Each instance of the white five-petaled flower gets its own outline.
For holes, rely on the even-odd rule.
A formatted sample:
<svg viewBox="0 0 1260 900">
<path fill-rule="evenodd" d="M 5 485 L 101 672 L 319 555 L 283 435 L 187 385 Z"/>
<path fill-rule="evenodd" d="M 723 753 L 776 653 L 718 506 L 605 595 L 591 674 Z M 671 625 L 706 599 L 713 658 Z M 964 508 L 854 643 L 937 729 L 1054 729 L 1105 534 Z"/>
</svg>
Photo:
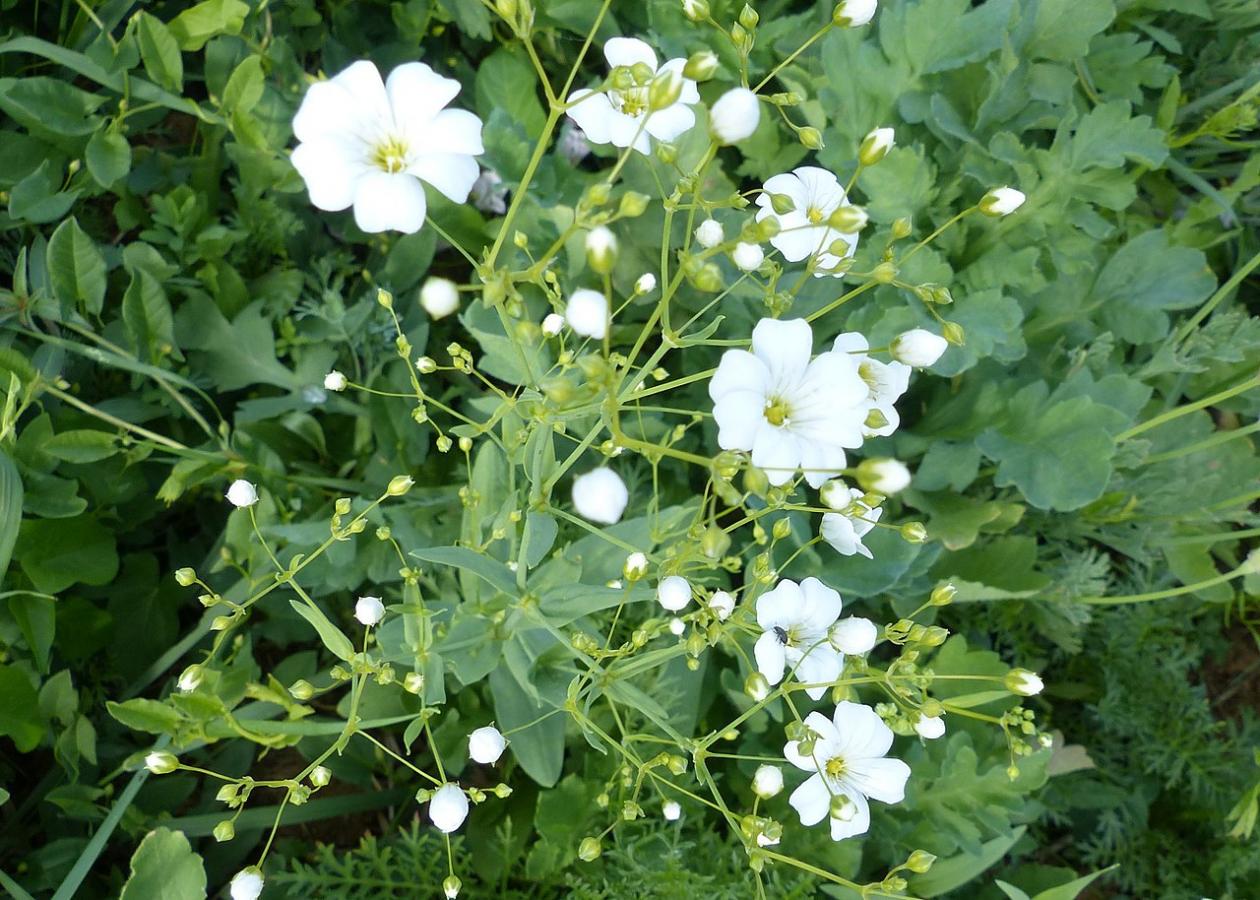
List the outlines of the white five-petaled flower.
<svg viewBox="0 0 1260 900">
<path fill-rule="evenodd" d="M 385 614 L 385 608 L 381 598 L 372 596 L 364 596 L 357 599 L 354 614 L 356 619 L 362 624 L 369 627 L 379 624 Z"/>
<path fill-rule="evenodd" d="M 720 144 L 735 144 L 748 138 L 755 132 L 760 120 L 760 100 L 750 89 L 740 87 L 729 90 L 716 101 L 710 111 L 710 130 Z"/>
<path fill-rule="evenodd" d="M 789 803 L 798 812 L 802 825 L 810 826 L 830 817 L 831 837 L 836 841 L 865 833 L 871 824 L 868 797 L 888 804 L 902 801 L 910 770 L 902 760 L 885 757 L 893 742 L 893 732 L 871 707 L 845 701 L 838 704 L 831 720 L 819 712 L 811 712 L 803 721 L 816 734 L 810 754 L 803 753 L 797 741 L 788 742 L 784 750 L 787 760 L 800 769 L 813 774 L 790 795 Z"/>
<path fill-rule="evenodd" d="M 883 512 L 882 507 L 872 508 L 863 502 L 864 491 L 854 488 L 847 488 L 842 485 L 839 489 L 828 493 L 825 502 L 833 508 L 837 508 L 837 495 L 848 494 L 848 503 L 840 506 L 836 512 L 824 513 L 819 531 L 823 539 L 842 555 L 848 556 L 859 554 L 868 558 L 873 558 L 871 551 L 865 546 L 862 540 L 875 526 Z"/>
<path fill-rule="evenodd" d="M 484 726 L 473 731 L 469 737 L 469 756 L 476 762 L 483 764 L 495 764 L 502 755 L 507 745 L 507 741 L 499 730 L 492 726 Z"/>
<path fill-rule="evenodd" d="M 834 352 L 849 353 L 858 363 L 858 371 L 870 392 L 866 403 L 867 413 L 864 429 L 865 437 L 886 436 L 893 434 L 900 423 L 899 415 L 894 405 L 907 390 L 912 369 L 908 364 L 896 361 L 885 363 L 868 356 L 869 344 L 864 335 L 854 332 L 838 335 L 833 345 Z"/>
<path fill-rule="evenodd" d="M 933 740 L 942 737 L 945 732 L 945 725 L 942 716 L 928 716 L 920 714 L 914 725 L 916 733 L 925 740 Z"/>
<path fill-rule="evenodd" d="M 232 900 L 257 900 L 262 892 L 265 881 L 261 871 L 255 865 L 239 871 L 232 879 L 229 886 L 229 890 Z"/>
<path fill-rule="evenodd" d="M 469 811 L 469 800 L 463 790 L 453 783 L 446 783 L 437 789 L 430 798 L 429 807 L 430 819 L 439 830 L 448 834 L 457 830 L 464 823 Z"/>
<path fill-rule="evenodd" d="M 575 509 L 584 519 L 603 524 L 615 524 L 620 520 L 628 502 L 628 490 L 624 482 L 616 472 L 606 467 L 600 467 L 575 477 L 572 488 L 572 498 Z"/>
<path fill-rule="evenodd" d="M 239 478 L 230 485 L 226 494 L 226 499 L 233 505 L 239 508 L 252 507 L 258 500 L 258 495 L 255 486 L 249 481 Z"/>
<path fill-rule="evenodd" d="M 801 166 L 791 172 L 773 176 L 764 183 L 762 192 L 755 199 L 760 208 L 756 216 L 757 222 L 771 217 L 777 220 L 780 230 L 769 242 L 790 262 L 798 262 L 814 256 L 817 260 L 816 277 L 827 275 L 842 276 L 842 272 L 833 271 L 845 257 L 852 256 L 858 241 L 858 234 L 841 232 L 828 225 L 828 219 L 837 208 L 850 205 L 844 189 L 834 174 L 824 169 L 811 166 Z M 778 213 L 774 211 L 772 196 L 777 194 L 788 196 L 795 208 L 788 212 Z M 841 257 L 830 250 L 837 240 L 845 241 L 847 248 Z"/>
<path fill-rule="evenodd" d="M 576 334 L 597 339 L 604 339 L 607 329 L 608 303 L 604 295 L 598 291 L 582 288 L 573 292 L 565 308 L 565 319 Z"/>
<path fill-rule="evenodd" d="M 681 75 L 686 59 L 671 59 L 659 65 L 656 54 L 648 44 L 635 38 L 614 37 L 605 42 L 604 55 L 612 71 L 609 87 L 604 93 L 583 88 L 570 94 L 568 114 L 584 132 L 587 141 L 599 144 L 610 143 L 618 147 L 632 147 L 644 155 L 651 152 L 650 136 L 664 142 L 673 141 L 695 124 L 695 113 L 688 107 L 701 101 L 695 82 Z M 681 81 L 681 88 L 676 100 L 661 109 L 652 110 L 650 99 L 652 82 L 662 74 Z"/>
<path fill-rule="evenodd" d="M 324 376 L 323 385 L 326 390 L 337 392 L 344 391 L 348 385 L 348 381 L 345 375 L 339 371 L 333 370 Z"/>
<path fill-rule="evenodd" d="M 657 599 L 661 606 L 668 611 L 675 612 L 682 610 L 690 603 L 692 592 L 691 584 L 683 576 L 671 575 L 662 579 L 658 585 L 657 592 Z"/>
<path fill-rule="evenodd" d="M 292 123 L 298 143 L 290 159 L 304 180 L 315 207 L 335 212 L 353 206 L 356 224 L 365 232 L 398 231 L 413 233 L 424 224 L 427 206 L 423 181 L 457 204 L 465 202 L 480 173 L 475 157 L 483 152 L 481 120 L 469 111 L 445 108 L 460 91 L 460 82 L 438 75 L 426 63 L 406 63 L 395 68 L 384 83 L 374 63 L 359 60 L 329 80 L 311 85 Z"/>
<path fill-rule="evenodd" d="M 809 577 L 798 583 L 785 579 L 756 601 L 756 618 L 763 632 L 754 645 L 754 654 L 759 670 L 771 685 L 781 683 L 788 668 L 793 670 L 797 680 L 810 686 L 806 690 L 811 698 L 820 700 L 829 685 L 839 677 L 843 668 L 843 656 L 830 642 L 829 633 L 842 611 L 841 595 L 814 577 Z"/>
<path fill-rule="evenodd" d="M 709 385 L 718 431 L 718 442 L 721 449 L 750 451 L 753 465 L 764 469 L 771 485 L 787 484 L 799 466 L 811 486 L 817 487 L 848 465 L 845 450 L 861 446 L 869 389 L 858 373 L 858 362 L 845 353 L 824 353 L 810 361 L 813 334 L 807 321 L 762 319 L 752 331 L 751 351 L 726 350 Z"/>
<path fill-rule="evenodd" d="M 438 277 L 430 277 L 423 284 L 420 291 L 419 297 L 422 308 L 434 319 L 440 319 L 457 311 L 459 307 L 459 295 L 457 285 L 449 279 Z"/>
</svg>

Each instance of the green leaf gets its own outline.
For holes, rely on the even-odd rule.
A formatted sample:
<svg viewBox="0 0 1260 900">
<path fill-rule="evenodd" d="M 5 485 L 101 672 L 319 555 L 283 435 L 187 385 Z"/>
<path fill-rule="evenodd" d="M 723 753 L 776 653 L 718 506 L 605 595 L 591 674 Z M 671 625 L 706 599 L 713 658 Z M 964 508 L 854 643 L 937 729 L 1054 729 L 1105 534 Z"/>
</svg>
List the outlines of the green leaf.
<svg viewBox="0 0 1260 900">
<path fill-rule="evenodd" d="M 514 574 L 502 563 L 486 555 L 464 547 L 434 547 L 412 551 L 411 555 L 425 561 L 453 567 L 470 573 L 483 580 L 499 591 L 510 596 L 516 596 L 517 588 Z"/>
<path fill-rule="evenodd" d="M 115 454 L 119 449 L 116 438 L 113 434 L 93 429 L 76 429 L 59 433 L 44 443 L 42 450 L 55 458 L 72 463 L 88 463 L 105 459 Z"/>
<path fill-rule="evenodd" d="M 141 11 L 135 18 L 137 39 L 144 67 L 149 76 L 159 85 L 175 92 L 181 91 L 183 84 L 183 64 L 179 46 L 170 29 L 153 15 Z"/>
<path fill-rule="evenodd" d="M 49 660 L 56 627 L 55 601 L 53 597 L 27 591 L 16 592 L 9 597 L 9 610 L 21 631 L 38 669 L 42 673 L 47 674 L 49 670 Z"/>
<path fill-rule="evenodd" d="M 549 670 L 535 670 L 535 688 L 539 696 L 536 700 L 518 678 L 514 667 L 501 665 L 491 673 L 489 681 L 494 703 L 496 720 L 501 730 L 512 731 L 512 754 L 527 774 L 544 787 L 550 787 L 558 781 L 563 768 L 565 717 L 562 712 L 537 722 L 545 714 L 561 708 L 565 700 L 568 676 Z"/>
<path fill-rule="evenodd" d="M 16 466 L 6 450 L 0 449 L 0 583 L 7 573 L 13 550 L 19 534 L 22 517 L 24 490 L 22 480 Z"/>
<path fill-rule="evenodd" d="M 1039 0 L 1035 7 L 1036 13 L 1032 31 L 1025 49 L 1028 57 L 1069 62 L 1088 55 L 1090 39 L 1105 29 L 1115 17 L 1115 8 L 1110 0 L 1093 0 L 1083 3 L 1078 0 Z"/>
<path fill-rule="evenodd" d="M 72 217 L 60 225 L 49 240 L 47 252 L 48 277 L 54 295 L 67 309 L 81 305 L 88 314 L 97 315 L 102 309 L 106 287 L 106 268 L 104 258 L 92 240 L 79 226 L 76 219 Z"/>
<path fill-rule="evenodd" d="M 201 858 L 193 851 L 184 833 L 163 827 L 150 832 L 145 836 L 130 862 L 131 875 L 123 887 L 119 900 L 203 900 L 207 894 L 207 878 Z"/>
<path fill-rule="evenodd" d="M 131 148 L 123 135 L 109 128 L 104 128 L 96 131 L 89 140 L 85 152 L 85 160 L 89 172 L 101 187 L 108 188 L 127 175 L 130 171 L 132 159 Z"/>
<path fill-rule="evenodd" d="M 523 126 L 527 137 L 532 141 L 537 139 L 545 124 L 546 116 L 538 96 L 538 79 L 524 52 L 501 47 L 478 64 L 474 90 L 477 111 L 487 121 L 496 110 L 504 110 L 513 121 Z"/>
<path fill-rule="evenodd" d="M 132 279 L 123 297 L 122 312 L 124 323 L 137 353 L 143 361 L 154 362 L 171 353 L 175 348 L 174 319 L 166 293 L 160 281 L 143 268 L 135 268 L 132 272 Z"/>
<path fill-rule="evenodd" d="M 221 34 L 235 35 L 240 33 L 250 10 L 249 6 L 240 0 L 206 0 L 183 12 L 169 23 L 169 30 L 184 51 L 196 51 L 201 49 L 209 39 Z"/>
<path fill-rule="evenodd" d="M 23 522 L 14 553 L 25 573 L 40 591 L 49 594 L 56 594 L 75 583 L 102 585 L 112 580 L 118 571 L 119 562 L 113 533 L 90 516 L 78 516 L 74 518 L 29 520 Z"/>
<path fill-rule="evenodd" d="M 971 881 L 999 861 L 1026 831 L 1026 826 L 1020 826 L 1010 834 L 997 837 L 985 842 L 977 852 L 965 852 L 949 858 L 936 861 L 928 873 L 912 877 L 910 888 L 914 895 L 929 898 L 940 896 Z"/>
<path fill-rule="evenodd" d="M 467 0 L 438 0 L 441 7 L 452 16 L 460 33 L 483 40 L 488 40 L 492 37 L 490 13 L 481 2 L 467 2 Z"/>
<path fill-rule="evenodd" d="M 1025 388 L 1012 397 L 1008 421 L 997 428 L 989 428 L 977 438 L 977 445 L 985 455 L 999 463 L 994 482 L 1000 486 L 1015 485 L 1032 505 L 1040 509 L 1071 510 L 1080 508 L 1101 496 L 1111 476 L 1112 461 L 1116 448 L 1111 432 L 1119 412 L 1082 396 L 1056 403 L 1046 403 L 1046 385 L 1038 383 Z"/>
<path fill-rule="evenodd" d="M 204 351 L 203 368 L 221 390 L 230 391 L 257 384 L 269 384 L 289 389 L 301 388 L 301 380 L 277 361 L 273 326 L 261 315 L 261 304 L 255 303 L 244 309 L 230 323 L 209 297 L 195 296 L 183 303 L 176 318 L 178 344 L 187 349 Z"/>
<path fill-rule="evenodd" d="M 17 665 L 0 666 L 0 737 L 10 737 L 20 753 L 28 753 L 37 746 L 45 733 L 46 725 L 40 713 L 37 693 L 26 673 Z"/>
<path fill-rule="evenodd" d="M 37 134 L 73 137 L 91 134 L 96 130 L 99 120 L 92 114 L 104 101 L 104 97 L 75 88 L 65 80 L 43 76 L 25 78 L 0 78 L 0 108 L 18 122 Z"/>
<path fill-rule="evenodd" d="M 525 566 L 531 569 L 537 566 L 547 555 L 554 543 L 558 532 L 558 527 L 554 517 L 548 514 L 532 511 L 527 514 L 526 522 L 522 537 Z"/>
<path fill-rule="evenodd" d="M 252 110 L 263 96 L 264 82 L 262 67 L 262 56 L 250 55 L 235 68 L 224 89 L 220 103 L 226 113 L 246 113 Z"/>
<path fill-rule="evenodd" d="M 107 700 L 106 707 L 111 717 L 131 729 L 152 734 L 170 734 L 176 731 L 183 718 L 179 712 L 167 704 L 159 701 L 143 698 L 135 698 L 122 703 Z"/>
<path fill-rule="evenodd" d="M 1208 267 L 1205 255 L 1197 249 L 1172 245 L 1164 230 L 1153 230 L 1142 234 L 1122 246 L 1104 265 L 1090 292 L 1090 305 L 1101 310 L 1103 324 L 1123 339 L 1135 344 L 1149 343 L 1165 338 L 1171 322 L 1165 311 L 1197 306 L 1215 291 L 1216 278 Z"/>
<path fill-rule="evenodd" d="M 1031 900 L 1074 900 L 1098 878 L 1118 868 L 1117 864 L 1095 872 L 1077 878 L 1069 882 L 1046 889 L 1035 895 Z"/>
<path fill-rule="evenodd" d="M 311 624 L 316 630 L 327 649 L 342 660 L 349 660 L 354 654 L 354 646 L 347 636 L 316 606 L 296 598 L 290 598 L 290 603 L 294 610 Z"/>
<path fill-rule="evenodd" d="M 68 212 L 79 195 L 79 190 L 59 191 L 60 177 L 50 161 L 46 160 L 15 185 L 10 195 L 9 212 L 14 219 L 40 224 L 59 220 Z"/>
<path fill-rule="evenodd" d="M 1070 162 L 1073 169 L 1081 171 L 1091 167 L 1121 168 L 1128 158 L 1154 168 L 1161 165 L 1169 153 L 1163 132 L 1153 126 L 1149 116 L 1131 117 L 1131 105 L 1126 101 L 1113 101 L 1095 106 L 1077 125 L 1070 149 Z"/>
</svg>

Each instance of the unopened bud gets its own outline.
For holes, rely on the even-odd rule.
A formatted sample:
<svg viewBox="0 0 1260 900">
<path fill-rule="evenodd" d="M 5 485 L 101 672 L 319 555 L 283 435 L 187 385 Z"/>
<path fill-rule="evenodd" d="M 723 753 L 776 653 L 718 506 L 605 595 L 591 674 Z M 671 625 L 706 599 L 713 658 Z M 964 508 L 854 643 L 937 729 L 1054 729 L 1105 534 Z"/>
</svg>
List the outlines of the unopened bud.
<svg viewBox="0 0 1260 900">
<path fill-rule="evenodd" d="M 806 126 L 798 130 L 797 136 L 801 144 L 808 149 L 813 150 L 823 149 L 824 145 L 822 134 L 819 129 L 811 126 Z"/>
<path fill-rule="evenodd" d="M 955 346 L 963 346 L 965 343 L 965 334 L 964 330 L 961 326 L 954 322 L 947 321 L 942 324 L 942 335 L 947 342 Z"/>
<path fill-rule="evenodd" d="M 217 842 L 226 842 L 232 840 L 235 835 L 234 823 L 230 820 L 222 820 L 213 827 L 212 835 Z"/>
<path fill-rule="evenodd" d="M 953 602 L 954 598 L 957 593 L 957 588 L 951 583 L 945 583 L 935 588 L 930 595 L 929 602 L 931 606 L 946 606 Z"/>
<path fill-rule="evenodd" d="M 719 64 L 716 54 L 710 50 L 703 50 L 695 53 L 688 59 L 683 69 L 683 73 L 686 77 L 698 82 L 710 79 L 715 74 Z"/>
<path fill-rule="evenodd" d="M 175 579 L 179 585 L 185 587 L 190 586 L 196 582 L 197 576 L 195 570 L 189 567 L 185 567 L 178 569 L 175 573 Z"/>
<path fill-rule="evenodd" d="M 859 161 L 862 166 L 873 166 L 883 159 L 894 144 L 894 130 L 890 128 L 877 128 L 866 135 L 860 146 L 858 154 Z"/>
<path fill-rule="evenodd" d="M 579 846 L 578 855 L 581 860 L 587 862 L 591 862 L 598 858 L 602 853 L 602 848 L 601 843 L 598 838 L 591 836 L 587 836 L 581 841 Z"/>
<path fill-rule="evenodd" d="M 927 540 L 927 530 L 923 523 L 917 522 L 908 522 L 898 528 L 903 539 L 912 544 L 921 544 Z"/>
<path fill-rule="evenodd" d="M 400 475 L 393 478 L 389 483 L 386 490 L 387 495 L 393 497 L 401 496 L 407 493 L 415 483 L 411 477 L 406 475 Z"/>
<path fill-rule="evenodd" d="M 846 233 L 855 233 L 865 227 L 869 220 L 868 214 L 864 208 L 853 205 L 842 205 L 832 212 L 828 220 L 830 227 L 838 231 Z"/>
</svg>

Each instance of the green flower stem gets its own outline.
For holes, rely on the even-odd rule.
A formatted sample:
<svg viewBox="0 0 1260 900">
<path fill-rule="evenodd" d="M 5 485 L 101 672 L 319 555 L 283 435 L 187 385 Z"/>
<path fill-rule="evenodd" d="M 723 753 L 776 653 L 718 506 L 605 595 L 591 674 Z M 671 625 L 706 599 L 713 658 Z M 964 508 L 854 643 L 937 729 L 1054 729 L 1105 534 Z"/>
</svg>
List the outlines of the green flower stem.
<svg viewBox="0 0 1260 900">
<path fill-rule="evenodd" d="M 880 283 L 872 280 L 862 284 L 823 307 L 806 316 L 806 321 L 811 323 L 849 301 L 871 289 Z"/>
<path fill-rule="evenodd" d="M 365 731 L 356 730 L 356 734 L 365 739 L 402 765 L 436 785 L 441 786 L 444 782 L 439 780 L 412 763 L 404 757 L 397 753 Z"/>
<path fill-rule="evenodd" d="M 829 21 L 818 30 L 793 52 L 782 60 L 751 90 L 755 93 L 759 93 L 764 86 L 770 81 L 784 68 L 789 65 L 800 55 L 817 41 L 829 33 L 834 26 L 834 22 Z"/>
<path fill-rule="evenodd" d="M 1091 596 L 1079 598 L 1077 602 L 1099 605 L 1120 605 L 1165 599 L 1209 588 L 1257 571 L 1257 566 L 1247 561 L 1229 572 L 1191 584 L 1169 589 L 1138 594 L 1115 596 Z"/>
<path fill-rule="evenodd" d="M 1252 389 L 1260 385 L 1260 375 L 1256 375 L 1232 387 L 1198 400 L 1178 407 L 1156 416 L 1125 431 L 1116 436 L 1117 443 L 1123 442 L 1180 417 L 1216 404 Z"/>
</svg>

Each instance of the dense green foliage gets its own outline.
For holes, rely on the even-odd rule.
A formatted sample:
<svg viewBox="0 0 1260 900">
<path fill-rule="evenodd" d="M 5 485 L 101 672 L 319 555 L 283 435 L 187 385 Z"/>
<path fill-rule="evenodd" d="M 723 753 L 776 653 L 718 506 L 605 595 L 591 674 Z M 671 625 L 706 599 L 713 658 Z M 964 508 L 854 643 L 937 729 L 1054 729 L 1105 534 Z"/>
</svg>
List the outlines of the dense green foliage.
<svg viewBox="0 0 1260 900">
<path fill-rule="evenodd" d="M 530 360 L 457 243 L 479 261 L 492 245 L 516 268 L 556 240 L 564 283 L 586 274 L 582 239 L 569 225 L 617 157 L 608 147 L 572 164 L 552 142 L 534 166 L 534 145 L 554 124 L 522 40 L 485 5 L 466 0 L 153 3 L 0 0 L 0 887 L 14 897 L 203 896 L 259 856 L 282 794 L 262 788 L 224 843 L 209 836 L 224 815 L 215 780 L 186 771 L 149 778 L 140 761 L 155 740 L 211 771 L 283 780 L 334 745 L 349 707 L 341 692 L 296 700 L 286 689 L 300 678 L 326 685 L 341 627 L 358 643 L 352 598 L 375 591 L 412 609 L 421 590 L 440 624 L 423 697 L 371 685 L 358 711 L 392 752 L 442 760 L 488 793 L 500 777 L 514 793 L 476 809 L 452 848 L 467 897 L 752 897 L 748 857 L 738 834 L 697 803 L 675 825 L 655 815 L 617 825 L 596 862 L 577 861 L 578 842 L 617 819 L 624 773 L 588 725 L 613 730 L 606 710 L 529 724 L 564 699 L 578 666 L 559 639 L 584 626 L 603 641 L 627 542 L 666 554 L 709 501 L 709 472 L 628 452 L 618 461 L 633 497 L 615 547 L 545 505 L 569 503 L 558 468 L 599 418 L 557 415 L 568 433 L 506 453 L 443 409 L 485 421 L 555 355 L 534 332 Z M 924 521 L 930 540 L 908 544 L 893 528 L 870 533 L 873 561 L 807 544 L 816 526 L 798 510 L 774 561 L 840 589 L 849 608 L 882 624 L 914 613 L 940 582 L 958 586 L 956 602 L 917 618 L 953 632 L 929 663 L 936 675 L 1037 669 L 1047 691 L 1024 702 L 1057 745 L 1015 760 L 1004 730 L 954 713 L 947 737 L 899 751 L 913 771 L 905 803 L 875 809 L 870 835 L 836 844 L 774 800 L 786 854 L 859 883 L 877 881 L 919 847 L 940 858 L 928 874 L 910 876 L 906 896 L 1071 898 L 1074 879 L 1113 866 L 1095 885 L 1107 896 L 1249 898 L 1260 878 L 1255 821 L 1260 795 L 1260 575 L 1240 571 L 1260 527 L 1258 255 L 1260 10 L 1245 0 L 887 0 L 869 28 L 831 31 L 776 73 L 778 90 L 802 95 L 785 118 L 820 130 L 824 147 L 810 152 L 777 114 L 707 168 L 705 194 L 722 198 L 810 160 L 848 178 L 863 134 L 894 125 L 898 145 L 856 182 L 870 217 L 856 265 L 869 270 L 904 217 L 922 239 L 998 184 L 1018 185 L 1029 197 L 1017 216 L 963 218 L 901 268 L 905 283 L 947 285 L 954 301 L 940 312 L 967 337 L 910 386 L 899 432 L 878 445 L 916 473 L 888 521 Z M 368 57 L 383 69 L 420 58 L 464 84 L 458 102 L 484 120 L 485 157 L 510 191 L 531 181 L 513 219 L 429 195 L 430 226 L 410 236 L 363 234 L 348 214 L 315 210 L 289 160 L 292 116 L 312 78 Z M 286 812 L 267 866 L 269 897 L 438 896 L 447 847 L 415 802 L 416 775 L 364 742 L 335 757 L 333 785 Z M 721 728 L 747 709 L 741 653 L 722 643 L 689 671 L 681 655 L 609 693 L 608 707 L 647 710 L 688 736 Z M 313 556 L 300 579 L 323 620 L 277 590 L 222 646 L 210 691 L 173 695 L 174 679 L 215 641 L 214 618 L 172 574 L 187 565 L 235 603 L 276 582 L 250 517 L 284 561 L 322 546 L 344 496 L 367 528 Z M 739 59 L 721 33 L 687 21 L 676 0 L 613 0 L 596 36 L 642 35 L 666 58 L 713 48 L 724 87 L 738 82 Z M 613 191 L 654 197 L 648 213 L 616 222 L 623 249 L 611 281 L 623 297 L 683 228 L 663 213 L 655 168 L 634 158 Z M 911 290 L 885 283 L 813 323 L 819 340 L 857 329 L 876 346 L 934 319 Z M 668 394 L 696 420 L 650 410 L 622 423 L 631 439 L 709 458 L 718 453 L 704 381 Z M 749 67 L 759 81 L 830 19 L 833 3 L 765 0 Z M 767 312 L 761 285 L 734 284 L 713 332 L 662 363 L 670 380 L 706 371 Z M 600 8 L 584 0 L 538 0 L 533 42 L 552 84 L 562 85 Z M 321 389 L 330 368 L 383 392 L 408 392 L 421 353 L 444 366 L 425 383 L 435 425 L 413 419 L 414 399 Z M 491 721 L 522 729 L 498 771 L 465 768 L 468 731 Z M 769 864 L 760 877 L 771 897 L 857 896 L 796 867 Z M 745 723 L 730 753 L 782 756 L 784 714 L 778 707 Z M 432 273 L 468 286 L 460 316 L 431 320 L 415 296 Z M 411 669 L 412 626 L 395 616 L 378 637 L 400 673 Z M 713 761 L 726 797 L 751 809 L 748 761 Z M 791 299 L 793 316 L 823 311 L 841 291 L 819 278 Z M 548 628 L 528 627 L 503 597 L 526 589 L 525 568 Z M 263 499 L 248 515 L 221 500 L 233 478 L 257 482 Z M 549 309 L 542 280 L 524 287 L 514 316 L 533 324 Z M 752 545 L 706 581 L 752 582 Z M 675 303 L 679 322 L 706 310 L 711 297 L 692 290 Z M 679 140 L 679 157 L 694 165 L 707 140 L 701 128 Z M 368 509 L 400 472 L 416 479 L 411 492 Z M 481 379 L 449 366 L 452 341 L 469 350 Z M 730 25 L 744 3 L 710 0 L 715 20 Z M 438 448 L 445 434 L 478 438 L 475 451 Z M 1006 695 L 975 707 L 997 718 L 1016 704 Z M 523 433 L 529 417 L 512 411 L 496 434 Z M 623 321 L 641 326 L 653 307 L 629 303 Z M 605 75 L 593 53 L 575 87 Z M 944 701 L 973 691 L 947 685 L 932 692 Z M 519 491 L 536 504 L 518 526 Z M 744 219 L 720 209 L 732 233 Z"/>
</svg>

